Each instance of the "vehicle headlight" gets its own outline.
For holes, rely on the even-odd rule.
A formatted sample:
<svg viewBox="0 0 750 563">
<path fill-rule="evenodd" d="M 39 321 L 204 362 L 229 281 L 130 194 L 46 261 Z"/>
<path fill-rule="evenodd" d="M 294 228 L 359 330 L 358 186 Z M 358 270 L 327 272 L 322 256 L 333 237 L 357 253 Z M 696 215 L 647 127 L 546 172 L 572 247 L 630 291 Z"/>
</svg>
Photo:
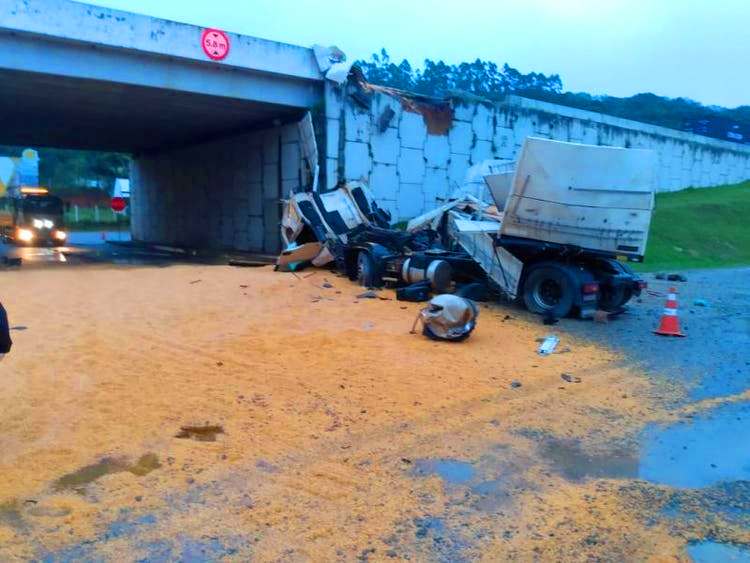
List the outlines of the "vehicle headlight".
<svg viewBox="0 0 750 563">
<path fill-rule="evenodd" d="M 43 222 L 45 228 L 51 229 L 54 225 L 54 223 L 52 220 L 46 219 Z"/>
<path fill-rule="evenodd" d="M 34 234 L 32 230 L 28 229 L 19 229 L 17 233 L 17 237 L 20 241 L 25 242 L 29 242 L 33 240 Z"/>
<path fill-rule="evenodd" d="M 68 237 L 67 236 L 66 232 L 61 230 L 56 230 L 54 233 L 54 237 L 58 240 L 64 240 Z"/>
<path fill-rule="evenodd" d="M 41 229 L 44 225 L 44 223 L 42 220 L 38 219 L 33 219 L 32 222 L 33 227 L 37 229 Z"/>
</svg>

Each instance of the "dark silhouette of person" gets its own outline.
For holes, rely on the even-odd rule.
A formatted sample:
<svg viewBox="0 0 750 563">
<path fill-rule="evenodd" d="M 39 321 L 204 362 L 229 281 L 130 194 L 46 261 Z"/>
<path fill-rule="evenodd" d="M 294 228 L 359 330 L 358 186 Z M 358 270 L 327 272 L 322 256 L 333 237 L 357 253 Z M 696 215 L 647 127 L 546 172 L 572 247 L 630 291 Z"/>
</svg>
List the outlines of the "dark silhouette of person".
<svg viewBox="0 0 750 563">
<path fill-rule="evenodd" d="M 11 350 L 12 342 L 10 335 L 10 329 L 6 311 L 0 302 L 0 359 L 5 354 L 6 354 Z"/>
</svg>

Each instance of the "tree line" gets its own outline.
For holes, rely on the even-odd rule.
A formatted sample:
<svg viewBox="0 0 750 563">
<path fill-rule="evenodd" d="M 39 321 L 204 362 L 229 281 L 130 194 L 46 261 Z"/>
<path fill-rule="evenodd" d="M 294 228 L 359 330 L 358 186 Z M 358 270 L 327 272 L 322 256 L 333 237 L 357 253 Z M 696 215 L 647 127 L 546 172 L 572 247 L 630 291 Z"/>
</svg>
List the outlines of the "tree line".
<svg viewBox="0 0 750 563">
<path fill-rule="evenodd" d="M 525 74 L 506 64 L 500 66 L 493 62 L 477 59 L 473 62 L 454 64 L 426 59 L 422 68 L 415 68 L 406 58 L 397 64 L 390 57 L 385 49 L 373 54 L 370 61 L 356 61 L 369 82 L 401 89 L 428 96 L 444 97 L 459 90 L 494 101 L 502 100 L 509 93 L 568 106 L 737 142 L 750 143 L 750 106 L 745 105 L 732 109 L 715 106 L 708 106 L 684 97 L 670 98 L 648 93 L 641 93 L 629 97 L 597 96 L 586 93 L 565 92 L 559 75 L 532 72 Z"/>
</svg>

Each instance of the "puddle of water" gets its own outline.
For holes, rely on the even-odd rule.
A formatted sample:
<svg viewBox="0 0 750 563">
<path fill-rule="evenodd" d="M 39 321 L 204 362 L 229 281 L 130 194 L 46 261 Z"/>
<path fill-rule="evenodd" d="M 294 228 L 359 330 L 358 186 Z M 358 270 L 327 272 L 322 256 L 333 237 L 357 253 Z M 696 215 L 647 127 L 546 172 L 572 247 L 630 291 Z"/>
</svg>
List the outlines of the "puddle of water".
<svg viewBox="0 0 750 563">
<path fill-rule="evenodd" d="M 143 476 L 160 467 L 158 456 L 152 453 L 147 453 L 140 457 L 136 463 L 131 464 L 122 458 L 103 458 L 97 463 L 85 466 L 74 472 L 64 475 L 54 482 L 53 487 L 54 491 L 60 491 L 68 489 L 74 489 L 85 486 L 106 475 L 124 472 L 130 472 L 138 476 Z"/>
<path fill-rule="evenodd" d="M 475 473 L 475 469 L 473 465 L 467 462 L 449 459 L 421 459 L 414 462 L 414 474 L 421 476 L 435 474 L 442 478 L 446 483 L 457 485 L 465 484 L 472 480 Z"/>
<path fill-rule="evenodd" d="M 669 426 L 649 426 L 644 433 L 640 466 L 638 472 L 640 478 L 656 483 L 685 488 L 707 487 L 720 482 L 750 480 L 750 441 L 743 439 L 750 419 L 750 402 L 728 404 L 708 412 L 686 423 Z"/>
<path fill-rule="evenodd" d="M 706 563 L 727 562 L 750 563 L 750 551 L 748 548 L 711 541 L 704 541 L 687 545 L 687 550 L 688 554 L 695 563 Z"/>
<path fill-rule="evenodd" d="M 198 441 L 215 442 L 217 434 L 223 434 L 224 430 L 222 426 L 218 425 L 206 425 L 202 426 L 182 426 L 179 431 L 175 436 L 176 438 L 185 439 L 192 439 Z"/>
<path fill-rule="evenodd" d="M 590 478 L 626 478 L 635 477 L 638 473 L 638 457 L 634 452 L 622 447 L 615 448 L 609 452 L 592 454 L 584 451 L 577 440 L 568 440 L 546 437 L 540 446 L 540 454 L 551 463 L 555 469 L 570 481 L 580 481 Z"/>
<path fill-rule="evenodd" d="M 112 522 L 107 530 L 106 535 L 108 539 L 132 535 L 138 531 L 139 527 L 146 525 L 152 525 L 156 523 L 156 517 L 151 514 L 147 514 L 132 520 L 123 519 Z"/>
</svg>

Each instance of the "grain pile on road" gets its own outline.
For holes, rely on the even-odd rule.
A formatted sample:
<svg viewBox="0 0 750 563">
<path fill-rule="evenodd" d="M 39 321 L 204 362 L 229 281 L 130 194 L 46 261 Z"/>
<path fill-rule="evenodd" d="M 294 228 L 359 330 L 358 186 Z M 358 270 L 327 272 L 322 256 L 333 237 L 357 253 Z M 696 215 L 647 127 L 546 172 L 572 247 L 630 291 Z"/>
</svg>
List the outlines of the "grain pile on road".
<svg viewBox="0 0 750 563">
<path fill-rule="evenodd" d="M 432 341 L 408 331 L 421 305 L 396 302 L 391 291 L 378 292 L 379 299 L 358 298 L 362 288 L 329 273 L 276 273 L 270 268 L 176 267 L 146 269 L 69 269 L 5 273 L 3 300 L 14 324 L 28 329 L 14 332 L 15 349 L 0 366 L 0 559 L 40 557 L 128 559 L 189 556 L 298 560 L 413 558 L 582 557 L 637 558 L 646 554 L 679 555 L 688 532 L 672 533 L 665 524 L 645 526 L 642 518 L 659 489 L 632 491 L 638 461 L 632 438 L 645 421 L 667 419 L 654 386 L 606 350 L 562 335 L 558 352 L 541 358 L 535 341 L 550 329 L 508 307 L 481 307 L 481 323 L 470 339 L 459 345 Z"/>
</svg>

